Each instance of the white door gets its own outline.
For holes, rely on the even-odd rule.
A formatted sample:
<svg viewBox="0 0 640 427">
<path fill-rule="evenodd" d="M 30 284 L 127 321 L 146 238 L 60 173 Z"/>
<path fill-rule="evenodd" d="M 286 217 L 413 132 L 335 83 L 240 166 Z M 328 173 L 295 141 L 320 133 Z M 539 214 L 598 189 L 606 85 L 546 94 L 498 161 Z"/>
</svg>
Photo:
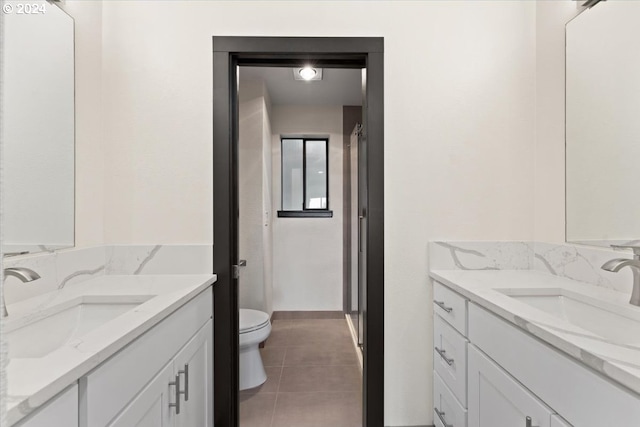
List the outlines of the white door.
<svg viewBox="0 0 640 427">
<path fill-rule="evenodd" d="M 123 411 L 114 421 L 109 424 L 109 427 L 173 427 L 175 424 L 175 408 L 169 405 L 175 404 L 175 386 L 169 384 L 175 380 L 173 362 L 169 362 L 162 370 L 136 397 Z"/>
<path fill-rule="evenodd" d="M 468 352 L 468 413 L 469 427 L 550 427 L 552 411 L 520 384 L 474 346 L 470 344 Z"/>
<path fill-rule="evenodd" d="M 213 349 L 212 345 L 213 335 L 213 323 L 211 319 L 177 355 L 174 360 L 175 373 L 180 374 L 181 390 L 181 404 L 180 413 L 177 417 L 177 427 L 213 427 L 213 371 L 212 367 L 213 357 Z"/>
</svg>

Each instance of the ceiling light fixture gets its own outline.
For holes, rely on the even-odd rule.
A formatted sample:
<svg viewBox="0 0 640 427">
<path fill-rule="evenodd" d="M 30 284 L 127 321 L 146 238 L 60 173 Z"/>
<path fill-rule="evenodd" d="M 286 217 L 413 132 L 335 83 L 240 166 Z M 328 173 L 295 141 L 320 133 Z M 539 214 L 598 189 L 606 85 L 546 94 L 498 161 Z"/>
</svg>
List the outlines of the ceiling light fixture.
<svg viewBox="0 0 640 427">
<path fill-rule="evenodd" d="M 302 78 L 307 81 L 312 79 L 316 76 L 317 72 L 314 68 L 308 66 L 299 70 L 299 73 Z"/>
<path fill-rule="evenodd" d="M 311 81 L 322 80 L 322 68 L 315 68 L 309 65 L 293 69 L 294 79 L 296 80 Z"/>
</svg>

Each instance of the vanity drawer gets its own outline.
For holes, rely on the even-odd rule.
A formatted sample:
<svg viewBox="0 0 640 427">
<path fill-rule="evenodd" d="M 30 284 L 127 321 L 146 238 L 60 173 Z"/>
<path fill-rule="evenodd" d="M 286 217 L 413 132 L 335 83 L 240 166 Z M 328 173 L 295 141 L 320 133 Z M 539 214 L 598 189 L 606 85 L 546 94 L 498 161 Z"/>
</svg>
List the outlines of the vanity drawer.
<svg viewBox="0 0 640 427">
<path fill-rule="evenodd" d="M 434 369 L 449 387 L 460 402 L 466 408 L 467 400 L 467 347 L 468 341 L 439 316 L 437 314 L 434 318 Z"/>
<path fill-rule="evenodd" d="M 438 282 L 434 282 L 434 290 L 433 294 L 434 302 L 434 313 L 438 314 L 463 335 L 467 337 L 467 300 L 463 297 Z"/>
<path fill-rule="evenodd" d="M 436 426 L 447 427 L 467 427 L 467 411 L 458 401 L 439 375 L 434 372 L 434 421 Z"/>
</svg>

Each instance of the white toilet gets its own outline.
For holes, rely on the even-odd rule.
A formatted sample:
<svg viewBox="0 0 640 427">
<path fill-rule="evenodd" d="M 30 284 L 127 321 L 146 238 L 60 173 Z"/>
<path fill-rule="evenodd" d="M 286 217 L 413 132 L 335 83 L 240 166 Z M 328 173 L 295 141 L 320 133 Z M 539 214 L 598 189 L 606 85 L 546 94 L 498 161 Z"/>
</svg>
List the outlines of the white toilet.
<svg viewBox="0 0 640 427">
<path fill-rule="evenodd" d="M 239 330 L 240 334 L 239 341 L 239 389 L 244 390 L 256 387 L 264 383 L 267 378 L 259 350 L 259 344 L 267 339 L 271 331 L 271 325 L 268 313 L 250 309 L 239 309 Z"/>
</svg>

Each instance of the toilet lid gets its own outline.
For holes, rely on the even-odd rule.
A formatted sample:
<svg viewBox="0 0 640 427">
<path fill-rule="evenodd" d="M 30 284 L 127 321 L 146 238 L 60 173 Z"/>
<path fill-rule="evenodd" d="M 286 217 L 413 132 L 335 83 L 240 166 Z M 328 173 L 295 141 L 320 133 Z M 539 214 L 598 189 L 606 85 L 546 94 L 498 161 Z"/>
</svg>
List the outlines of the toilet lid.
<svg viewBox="0 0 640 427">
<path fill-rule="evenodd" d="M 249 309 L 239 309 L 239 330 L 241 334 L 244 333 L 251 332 L 264 327 L 269 323 L 269 318 L 268 314 L 260 311 Z"/>
</svg>

